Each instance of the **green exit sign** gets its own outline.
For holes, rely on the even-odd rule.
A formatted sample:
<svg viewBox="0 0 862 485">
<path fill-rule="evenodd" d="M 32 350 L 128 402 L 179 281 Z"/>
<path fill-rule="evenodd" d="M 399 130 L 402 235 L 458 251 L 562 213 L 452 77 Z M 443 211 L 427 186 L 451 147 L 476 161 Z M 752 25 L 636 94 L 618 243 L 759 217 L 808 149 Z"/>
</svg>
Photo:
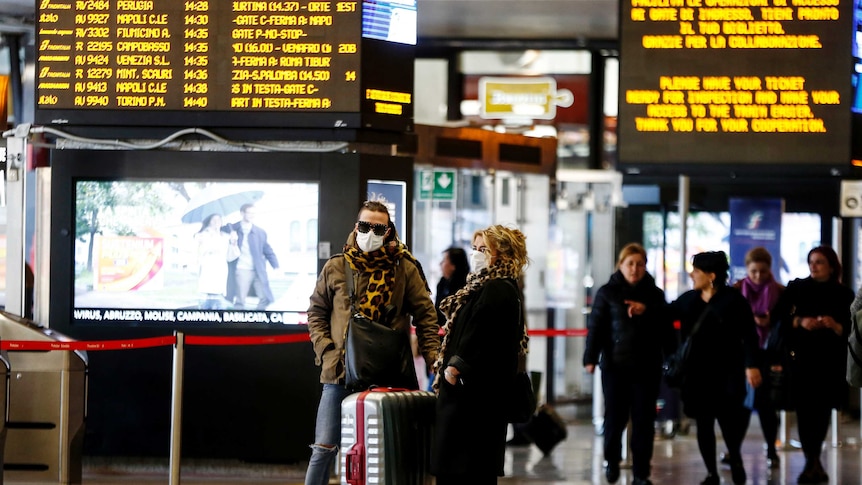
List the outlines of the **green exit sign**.
<svg viewBox="0 0 862 485">
<path fill-rule="evenodd" d="M 455 197 L 455 187 L 457 184 L 457 175 L 455 170 L 439 169 L 434 170 L 422 170 L 419 172 L 418 191 L 418 198 L 421 200 L 453 200 Z"/>
</svg>

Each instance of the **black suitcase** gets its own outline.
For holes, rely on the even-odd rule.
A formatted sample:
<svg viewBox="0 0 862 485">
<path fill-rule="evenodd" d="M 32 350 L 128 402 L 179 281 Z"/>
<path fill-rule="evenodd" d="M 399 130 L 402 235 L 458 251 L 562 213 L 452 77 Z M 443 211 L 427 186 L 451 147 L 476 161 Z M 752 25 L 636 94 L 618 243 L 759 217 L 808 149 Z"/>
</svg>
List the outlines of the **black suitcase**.
<svg viewBox="0 0 862 485">
<path fill-rule="evenodd" d="M 532 442 L 546 455 L 550 453 L 556 445 L 567 438 L 567 429 L 564 421 L 551 406 L 545 404 L 540 407 L 537 412 L 527 423 L 523 431 Z"/>
<path fill-rule="evenodd" d="M 433 440 L 436 398 L 435 394 L 427 391 L 411 391 L 386 388 L 375 388 L 366 391 L 352 394 L 342 401 L 341 485 L 432 485 L 434 480 L 430 472 L 430 450 Z"/>
</svg>

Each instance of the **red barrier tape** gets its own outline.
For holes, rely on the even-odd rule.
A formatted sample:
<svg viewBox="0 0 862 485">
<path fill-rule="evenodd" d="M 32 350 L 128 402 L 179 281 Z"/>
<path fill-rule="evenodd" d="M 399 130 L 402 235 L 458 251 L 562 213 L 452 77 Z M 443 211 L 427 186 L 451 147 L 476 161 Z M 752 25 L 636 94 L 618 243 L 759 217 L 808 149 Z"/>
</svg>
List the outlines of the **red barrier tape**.
<svg viewBox="0 0 862 485">
<path fill-rule="evenodd" d="M 63 350 L 85 350 L 89 351 L 138 349 L 174 345 L 176 342 L 176 337 L 172 336 L 159 337 L 125 340 L 85 341 L 71 341 L 67 342 L 59 341 L 16 341 L 8 340 L 0 341 L 0 349 L 4 350 L 19 351 L 40 351 Z"/>
<path fill-rule="evenodd" d="M 587 329 L 532 329 L 527 331 L 530 336 L 559 337 L 586 337 L 588 332 Z"/>
<path fill-rule="evenodd" d="M 186 336 L 184 339 L 186 345 L 208 345 L 215 346 L 238 345 L 251 345 L 274 344 L 293 343 L 310 341 L 310 336 L 306 333 L 298 333 L 296 334 L 280 335 L 258 336 Z"/>
<path fill-rule="evenodd" d="M 79 350 L 90 351 L 139 349 L 175 345 L 177 341 L 175 336 L 163 336 L 159 337 L 125 340 L 83 341 L 28 341 L 8 340 L 0 341 L 0 350 L 21 351 L 44 351 L 65 350 L 70 351 Z M 255 336 L 185 336 L 184 341 L 185 345 L 214 346 L 240 346 L 296 343 L 310 341 L 310 336 L 304 333 L 281 335 Z M 530 336 L 545 337 L 583 337 L 587 335 L 587 329 L 535 329 L 527 331 Z"/>
</svg>

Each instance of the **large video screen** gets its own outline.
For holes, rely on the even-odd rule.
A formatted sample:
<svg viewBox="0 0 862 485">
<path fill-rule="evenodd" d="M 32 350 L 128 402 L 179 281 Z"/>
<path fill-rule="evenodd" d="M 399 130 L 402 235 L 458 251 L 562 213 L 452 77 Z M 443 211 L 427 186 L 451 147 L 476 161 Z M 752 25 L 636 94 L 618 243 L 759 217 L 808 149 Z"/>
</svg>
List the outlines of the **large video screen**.
<svg viewBox="0 0 862 485">
<path fill-rule="evenodd" d="M 619 160 L 622 165 L 695 164 L 824 164 L 849 167 L 851 94 L 851 29 L 854 7 L 853 0 L 624 0 L 621 4 L 620 94 L 619 103 Z"/>
<path fill-rule="evenodd" d="M 355 209 L 361 199 L 357 175 L 359 155 L 335 152 L 235 152 L 227 151 L 55 150 L 51 152 L 50 295 L 50 327 L 75 336 L 143 335 L 183 329 L 273 331 L 301 331 L 317 275 L 330 254 L 338 253 L 355 219 Z"/>
<path fill-rule="evenodd" d="M 78 323 L 92 323 L 126 321 L 144 325 L 209 324 L 304 324 L 309 295 L 314 288 L 317 266 L 318 185 L 314 183 L 223 182 L 170 180 L 150 181 L 120 180 L 78 180 L 75 184 L 75 270 L 73 316 Z"/>
</svg>

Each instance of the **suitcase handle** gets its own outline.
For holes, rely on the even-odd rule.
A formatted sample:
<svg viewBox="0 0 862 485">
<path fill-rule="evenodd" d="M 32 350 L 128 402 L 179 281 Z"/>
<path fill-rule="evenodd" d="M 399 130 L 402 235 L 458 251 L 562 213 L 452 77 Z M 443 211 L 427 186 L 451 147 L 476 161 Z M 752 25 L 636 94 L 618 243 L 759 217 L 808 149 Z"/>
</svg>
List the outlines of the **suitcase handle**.
<svg viewBox="0 0 862 485">
<path fill-rule="evenodd" d="M 367 389 L 368 392 L 412 392 L 413 390 L 405 388 L 389 387 L 375 387 L 373 386 Z"/>
<path fill-rule="evenodd" d="M 350 485 L 365 485 L 365 478 L 364 474 L 365 468 L 365 447 L 360 443 L 356 443 L 345 453 L 346 463 L 346 483 Z"/>
</svg>

